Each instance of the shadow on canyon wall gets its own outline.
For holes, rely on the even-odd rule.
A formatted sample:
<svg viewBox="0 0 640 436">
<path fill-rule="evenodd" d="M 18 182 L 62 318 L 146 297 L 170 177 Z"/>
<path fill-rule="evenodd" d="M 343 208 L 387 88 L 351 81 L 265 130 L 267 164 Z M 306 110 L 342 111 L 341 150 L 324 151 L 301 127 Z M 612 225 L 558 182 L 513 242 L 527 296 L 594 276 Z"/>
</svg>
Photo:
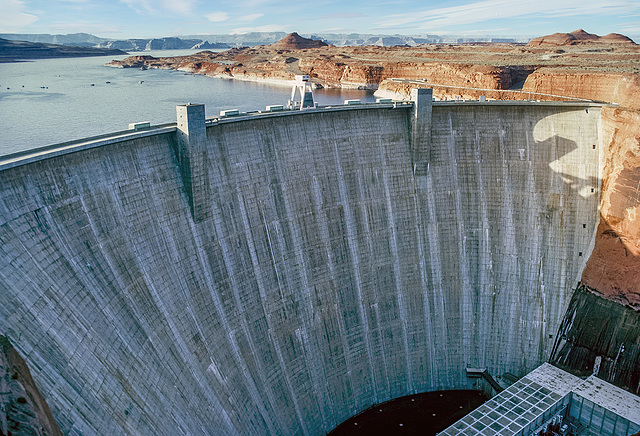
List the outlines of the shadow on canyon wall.
<svg viewBox="0 0 640 436">
<path fill-rule="evenodd" d="M 620 172 L 610 193 L 606 199 L 608 203 L 607 214 L 600 214 L 600 220 L 595 236 L 595 245 L 559 330 L 549 362 L 584 378 L 593 374 L 606 381 L 636 394 L 640 394 L 640 305 L 638 287 L 640 280 L 640 252 L 636 243 L 638 229 L 633 228 L 636 208 L 640 202 L 640 168 L 625 168 Z"/>
<path fill-rule="evenodd" d="M 554 136 L 537 143 L 541 154 L 554 149 L 557 156 L 540 156 L 536 158 L 546 162 L 558 178 L 571 189 L 571 195 L 565 195 L 560 202 L 575 201 L 605 192 L 606 214 L 601 213 L 597 229 L 585 229 L 585 239 L 595 238 L 593 251 L 588 259 L 580 282 L 575 284 L 576 288 L 560 326 L 549 361 L 554 364 L 581 377 L 595 374 L 601 379 L 640 395 L 640 293 L 637 288 L 640 281 L 640 250 L 635 241 L 640 240 L 640 229 L 636 224 L 635 216 L 640 200 L 640 167 L 626 167 L 621 170 L 614 181 L 602 181 L 596 177 L 589 176 L 585 177 L 578 166 L 572 166 L 571 154 L 579 149 L 575 142 L 559 136 Z M 548 202 L 549 215 L 570 213 L 557 200 Z"/>
</svg>

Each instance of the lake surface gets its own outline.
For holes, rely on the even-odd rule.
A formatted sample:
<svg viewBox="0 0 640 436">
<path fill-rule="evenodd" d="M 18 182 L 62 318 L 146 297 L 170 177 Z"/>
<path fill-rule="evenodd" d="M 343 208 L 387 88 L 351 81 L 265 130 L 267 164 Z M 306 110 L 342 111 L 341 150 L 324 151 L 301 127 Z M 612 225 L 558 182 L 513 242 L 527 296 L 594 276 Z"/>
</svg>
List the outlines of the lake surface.
<svg viewBox="0 0 640 436">
<path fill-rule="evenodd" d="M 127 56 L 107 56 L 63 59 L 47 59 L 15 63 L 0 63 L 0 155 L 127 129 L 129 123 L 147 121 L 153 124 L 176 122 L 176 105 L 188 103 L 204 103 L 207 117 L 218 115 L 223 109 L 237 109 L 241 111 L 264 110 L 266 105 L 286 104 L 291 94 L 290 87 L 214 78 L 166 70 L 150 70 L 110 68 L 103 65 L 113 59 L 122 59 Z M 346 99 L 359 99 L 372 102 L 376 100 L 371 91 L 332 89 L 314 90 L 314 98 L 320 105 L 339 104 Z M 189 50 L 138 53 L 156 56 L 176 56 L 196 53 Z"/>
</svg>

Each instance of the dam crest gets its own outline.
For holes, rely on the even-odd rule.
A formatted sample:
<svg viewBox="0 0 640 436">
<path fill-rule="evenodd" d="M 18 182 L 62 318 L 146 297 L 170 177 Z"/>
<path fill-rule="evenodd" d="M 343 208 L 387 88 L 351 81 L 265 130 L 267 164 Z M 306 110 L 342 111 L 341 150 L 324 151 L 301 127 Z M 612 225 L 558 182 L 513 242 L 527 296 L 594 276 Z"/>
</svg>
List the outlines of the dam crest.
<svg viewBox="0 0 640 436">
<path fill-rule="evenodd" d="M 126 132 L 0 158 L 0 284 L 6 296 L 0 310 L 0 328 L 25 359 L 64 434 L 324 434 L 371 405 L 410 394 L 445 389 L 480 389 L 477 379 L 467 378 L 467 368 L 485 368 L 500 381 L 506 372 L 520 378 L 550 358 L 557 333 L 592 247 L 598 221 L 601 162 L 600 104 L 580 102 L 434 102 L 425 90 L 415 93 L 413 103 L 368 104 L 205 119 L 202 105 L 178 106 L 178 123 L 136 132 Z"/>
</svg>

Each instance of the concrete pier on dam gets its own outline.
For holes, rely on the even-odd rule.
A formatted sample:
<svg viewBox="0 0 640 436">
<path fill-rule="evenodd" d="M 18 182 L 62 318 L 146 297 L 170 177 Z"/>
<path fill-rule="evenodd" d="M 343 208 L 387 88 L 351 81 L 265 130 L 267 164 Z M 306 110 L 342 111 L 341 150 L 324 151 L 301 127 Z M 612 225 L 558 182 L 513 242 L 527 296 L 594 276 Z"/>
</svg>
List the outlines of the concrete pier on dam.
<svg viewBox="0 0 640 436">
<path fill-rule="evenodd" d="M 506 372 L 521 377 L 549 358 L 560 325 L 591 249 L 599 218 L 600 162 L 600 105 L 578 102 L 434 102 L 422 89 L 411 104 L 375 104 L 238 117 L 205 122 L 202 105 L 178 106 L 178 124 L 0 159 L 0 334 L 6 335 L 23 356 L 63 433 L 72 435 L 281 434 L 323 435 L 368 406 L 410 394 L 435 390 L 479 388 L 467 375 L 466 368 L 485 368 L 499 381 Z"/>
</svg>

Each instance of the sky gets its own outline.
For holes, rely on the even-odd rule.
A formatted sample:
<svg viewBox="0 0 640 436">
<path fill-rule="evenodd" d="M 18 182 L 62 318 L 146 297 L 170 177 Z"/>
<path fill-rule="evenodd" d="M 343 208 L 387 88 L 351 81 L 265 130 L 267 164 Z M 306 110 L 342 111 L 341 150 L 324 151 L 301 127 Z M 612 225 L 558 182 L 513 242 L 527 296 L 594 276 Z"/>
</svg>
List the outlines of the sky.
<svg viewBox="0 0 640 436">
<path fill-rule="evenodd" d="M 0 33 L 41 33 L 62 34 L 83 32 L 110 39 L 145 38 L 186 35 L 244 33 L 255 31 L 313 33 L 358 33 L 420 35 L 433 34 L 444 35 L 540 36 L 557 32 L 568 32 L 582 28 L 588 32 L 597 34 L 620 33 L 631 37 L 640 43 L 640 0 L 452 0 L 383 0 L 379 1 L 343 0 L 286 1 L 280 0 L 0 0 Z"/>
</svg>

